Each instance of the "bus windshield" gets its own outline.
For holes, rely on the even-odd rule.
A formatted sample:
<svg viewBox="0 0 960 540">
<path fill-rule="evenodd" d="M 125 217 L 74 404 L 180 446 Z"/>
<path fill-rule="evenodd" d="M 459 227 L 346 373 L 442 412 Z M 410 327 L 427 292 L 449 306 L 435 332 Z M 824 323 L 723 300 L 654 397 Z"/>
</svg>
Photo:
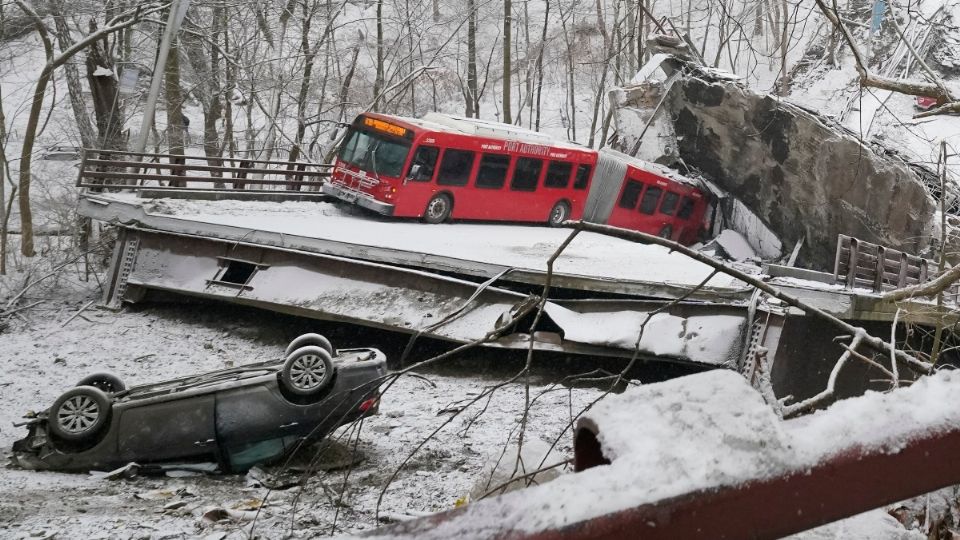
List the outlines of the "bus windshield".
<svg viewBox="0 0 960 540">
<path fill-rule="evenodd" d="M 403 142 L 377 134 L 351 128 L 346 140 L 342 146 L 338 157 L 342 161 L 374 174 L 395 177 L 399 177 L 411 146 L 410 142 Z"/>
</svg>

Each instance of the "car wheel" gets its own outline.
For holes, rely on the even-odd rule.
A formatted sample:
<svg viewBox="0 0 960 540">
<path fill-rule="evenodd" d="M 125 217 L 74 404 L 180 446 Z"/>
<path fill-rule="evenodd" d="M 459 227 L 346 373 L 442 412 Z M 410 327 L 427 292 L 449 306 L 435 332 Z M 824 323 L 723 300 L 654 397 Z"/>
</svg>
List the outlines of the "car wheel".
<svg viewBox="0 0 960 540">
<path fill-rule="evenodd" d="M 125 391 L 126 387 L 122 380 L 116 374 L 105 373 L 96 373 L 83 378 L 78 382 L 76 386 L 91 386 L 99 389 L 108 394 L 113 393 L 113 394 Z"/>
<path fill-rule="evenodd" d="M 332 357 L 336 356 L 336 352 L 331 343 L 327 338 L 322 335 L 314 333 L 307 333 L 295 338 L 287 347 L 284 353 L 284 358 L 288 357 L 293 351 L 309 345 L 321 347 Z"/>
<path fill-rule="evenodd" d="M 334 373 L 334 365 L 331 357 L 324 348 L 316 346 L 306 346 L 293 351 L 286 359 L 281 372 L 280 379 L 285 389 L 295 396 L 314 396 L 320 393 L 332 382 Z"/>
<path fill-rule="evenodd" d="M 448 195 L 444 194 L 437 194 L 428 202 L 424 212 L 423 219 L 426 223 L 433 224 L 438 224 L 447 220 L 450 216 L 452 209 L 452 201 Z"/>
<path fill-rule="evenodd" d="M 548 225 L 552 227 L 560 227 L 564 221 L 568 219 L 570 215 L 570 207 L 565 201 L 559 201 L 552 207 L 548 220 Z"/>
<path fill-rule="evenodd" d="M 672 227 L 668 225 L 661 229 L 658 235 L 660 237 L 666 239 L 671 239 L 673 233 L 672 231 Z"/>
<path fill-rule="evenodd" d="M 78 386 L 66 392 L 57 399 L 50 410 L 48 421 L 48 427 L 52 434 L 65 441 L 76 442 L 88 441 L 96 435 L 107 423 L 111 407 L 111 400 L 105 392 L 93 386 Z"/>
</svg>

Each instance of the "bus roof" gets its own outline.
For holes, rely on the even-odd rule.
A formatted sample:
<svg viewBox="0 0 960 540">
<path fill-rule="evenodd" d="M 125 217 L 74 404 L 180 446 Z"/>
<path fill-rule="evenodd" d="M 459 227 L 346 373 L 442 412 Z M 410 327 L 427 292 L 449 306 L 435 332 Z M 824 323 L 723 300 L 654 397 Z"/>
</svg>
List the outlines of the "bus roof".
<svg viewBox="0 0 960 540">
<path fill-rule="evenodd" d="M 589 151 L 590 149 L 572 142 L 521 127 L 503 123 L 440 113 L 430 111 L 421 118 L 397 117 L 372 113 L 363 113 L 367 116 L 380 117 L 386 120 L 394 120 L 412 127 L 431 131 L 483 137 L 492 139 L 513 140 L 561 148 L 583 151 Z"/>
<path fill-rule="evenodd" d="M 626 163 L 627 165 L 636 169 L 667 178 L 681 184 L 693 187 L 700 187 L 700 182 L 677 171 L 656 163 L 645 161 L 621 152 L 607 148 L 602 148 L 600 152 L 616 158 Z"/>
</svg>

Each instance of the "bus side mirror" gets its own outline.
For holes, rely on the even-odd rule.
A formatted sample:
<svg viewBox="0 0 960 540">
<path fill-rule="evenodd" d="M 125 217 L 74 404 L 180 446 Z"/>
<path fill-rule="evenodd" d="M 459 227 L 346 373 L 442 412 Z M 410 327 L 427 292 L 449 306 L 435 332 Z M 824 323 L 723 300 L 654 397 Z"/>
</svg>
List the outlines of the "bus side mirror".
<svg viewBox="0 0 960 540">
<path fill-rule="evenodd" d="M 411 166 L 409 173 L 408 179 L 418 180 L 420 178 L 421 168 L 421 164 L 415 164 Z M 406 181 L 407 179 L 405 179 L 405 183 Z"/>
</svg>

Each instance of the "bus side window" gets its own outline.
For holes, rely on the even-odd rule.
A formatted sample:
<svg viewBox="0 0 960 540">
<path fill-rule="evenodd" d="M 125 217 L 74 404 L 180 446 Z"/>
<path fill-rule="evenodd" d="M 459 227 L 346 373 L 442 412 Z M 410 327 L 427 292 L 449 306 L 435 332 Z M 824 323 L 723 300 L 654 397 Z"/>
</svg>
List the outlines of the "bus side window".
<svg viewBox="0 0 960 540">
<path fill-rule="evenodd" d="M 640 196 L 644 186 L 642 183 L 634 180 L 628 179 L 627 183 L 625 187 L 618 203 L 619 207 L 631 210 L 636 209 Z"/>
<path fill-rule="evenodd" d="M 406 177 L 413 181 L 424 182 L 429 182 L 433 177 L 437 159 L 439 155 L 439 148 L 428 146 L 421 146 L 417 148 Z M 419 168 L 416 175 L 412 175 L 412 169 L 419 164 Z"/>
<path fill-rule="evenodd" d="M 684 219 L 689 219 L 692 215 L 694 208 L 694 201 L 692 198 L 684 196 L 682 200 L 678 214 L 677 218 Z"/>
<path fill-rule="evenodd" d="M 548 167 L 544 182 L 544 187 L 551 188 L 567 188 L 569 184 L 572 168 L 572 164 L 568 162 L 556 161 L 551 161 Z"/>
<path fill-rule="evenodd" d="M 579 190 L 583 190 L 587 187 L 590 177 L 591 170 L 591 166 L 587 164 L 580 164 L 577 169 L 576 178 L 574 184 L 574 189 Z"/>
<path fill-rule="evenodd" d="M 507 172 L 510 162 L 510 156 L 498 154 L 483 154 L 480 163 L 474 187 L 488 189 L 499 189 L 504 186 Z"/>
<path fill-rule="evenodd" d="M 543 161 L 539 159 L 527 158 L 518 158 L 515 167 L 511 183 L 511 190 L 520 191 L 535 191 L 539 180 L 540 174 L 543 168 Z"/>
<path fill-rule="evenodd" d="M 680 199 L 679 195 L 673 192 L 667 191 L 660 206 L 660 213 L 665 215 L 672 216 L 677 209 L 677 205 Z"/>
<path fill-rule="evenodd" d="M 650 185 L 644 193 L 641 202 L 639 210 L 642 213 L 650 215 L 654 214 L 662 192 L 662 188 Z"/>
<path fill-rule="evenodd" d="M 447 149 L 444 153 L 437 178 L 437 185 L 463 186 L 468 183 L 475 155 L 474 152 L 459 150 Z"/>
</svg>

